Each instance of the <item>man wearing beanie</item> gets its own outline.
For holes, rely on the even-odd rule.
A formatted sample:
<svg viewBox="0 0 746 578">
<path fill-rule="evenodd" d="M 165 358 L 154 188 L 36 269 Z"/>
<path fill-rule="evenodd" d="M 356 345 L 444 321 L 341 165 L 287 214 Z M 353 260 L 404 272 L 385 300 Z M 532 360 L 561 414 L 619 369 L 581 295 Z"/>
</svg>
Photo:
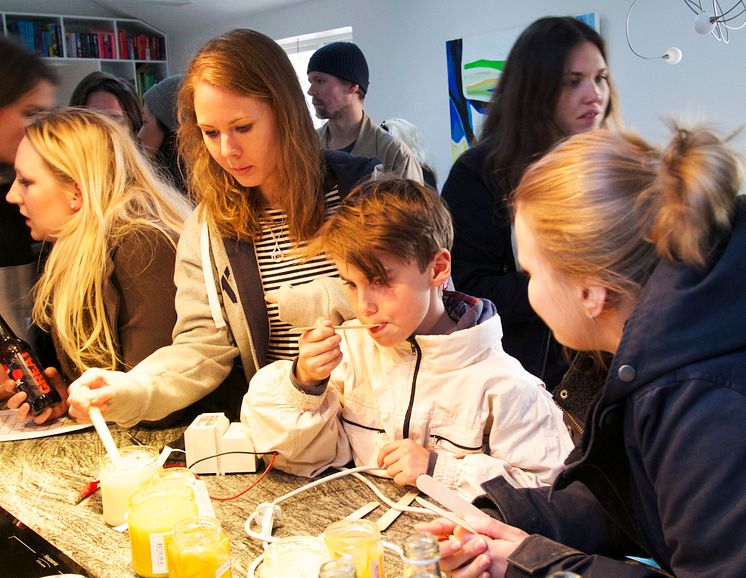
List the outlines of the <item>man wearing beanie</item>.
<svg viewBox="0 0 746 578">
<path fill-rule="evenodd" d="M 423 183 L 422 170 L 414 155 L 408 147 L 375 124 L 365 112 L 363 106 L 369 83 L 369 73 L 366 60 L 361 50 L 355 44 L 348 42 L 335 42 L 319 48 L 311 57 L 307 71 L 310 85 L 309 92 L 318 117 L 329 121 L 318 130 L 322 148 L 342 150 L 357 155 L 381 159 L 385 170 Z"/>
</svg>

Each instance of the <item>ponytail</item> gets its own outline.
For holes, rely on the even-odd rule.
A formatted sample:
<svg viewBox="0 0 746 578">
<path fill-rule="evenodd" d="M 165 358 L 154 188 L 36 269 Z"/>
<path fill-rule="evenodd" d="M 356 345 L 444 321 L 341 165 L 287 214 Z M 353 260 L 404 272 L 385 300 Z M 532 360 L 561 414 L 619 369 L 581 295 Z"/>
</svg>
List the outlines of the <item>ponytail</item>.
<svg viewBox="0 0 746 578">
<path fill-rule="evenodd" d="M 742 168 L 739 157 L 723 143 L 709 128 L 701 127 L 689 130 L 674 125 L 671 142 L 661 155 L 661 162 L 656 183 L 653 188 L 659 197 L 656 214 L 650 233 L 650 238 L 660 256 L 670 261 L 696 266 L 704 266 L 712 245 L 728 231 L 741 177 Z"/>
</svg>

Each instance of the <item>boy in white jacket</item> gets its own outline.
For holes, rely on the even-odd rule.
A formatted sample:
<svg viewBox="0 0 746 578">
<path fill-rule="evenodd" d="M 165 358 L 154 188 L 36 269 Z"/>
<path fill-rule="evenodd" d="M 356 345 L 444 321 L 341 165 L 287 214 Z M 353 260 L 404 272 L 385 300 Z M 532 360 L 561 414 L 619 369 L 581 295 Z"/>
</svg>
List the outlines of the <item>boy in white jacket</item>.
<svg viewBox="0 0 746 578">
<path fill-rule="evenodd" d="M 249 428 L 257 451 L 277 451 L 276 468 L 299 475 L 314 476 L 331 467 L 343 466 L 353 459 L 356 465 L 379 465 L 400 485 L 413 485 L 420 474 L 429 473 L 470 500 L 481 493 L 480 483 L 501 474 L 515 487 L 533 487 L 552 483 L 572 447 L 561 413 L 540 381 L 501 348 L 501 322 L 491 302 L 442 289 L 450 277 L 450 250 L 453 234 L 449 212 L 435 192 L 410 180 L 383 178 L 361 184 L 325 224 L 307 251 L 312 254 L 325 250 L 335 262 L 348 287 L 357 318 L 344 326 L 371 325 L 368 329 L 335 331 L 329 320 L 319 320 L 316 327 L 300 336 L 298 358 L 294 361 L 278 361 L 262 368 L 253 378 L 242 405 L 242 419 Z"/>
</svg>

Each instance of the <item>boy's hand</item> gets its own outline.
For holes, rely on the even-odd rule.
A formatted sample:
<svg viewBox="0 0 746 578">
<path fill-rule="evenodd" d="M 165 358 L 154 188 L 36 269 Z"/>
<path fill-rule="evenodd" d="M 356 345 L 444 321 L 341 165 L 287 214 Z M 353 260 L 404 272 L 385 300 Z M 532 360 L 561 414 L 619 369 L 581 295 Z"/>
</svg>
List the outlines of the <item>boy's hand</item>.
<svg viewBox="0 0 746 578">
<path fill-rule="evenodd" d="M 314 329 L 304 332 L 299 339 L 299 348 L 298 361 L 296 365 L 296 377 L 301 384 L 310 387 L 316 386 L 329 377 L 333 369 L 340 363 L 342 356 L 340 348 L 341 338 L 334 330 L 330 320 L 318 319 Z"/>
<path fill-rule="evenodd" d="M 387 472 L 398 485 L 416 485 L 417 476 L 427 473 L 429 450 L 410 439 L 391 441 L 382 447 L 378 456 L 378 465 L 385 468 Z"/>
<path fill-rule="evenodd" d="M 49 384 L 59 393 L 62 401 L 53 407 L 46 409 L 36 416 L 30 418 L 39 425 L 57 418 L 67 413 L 68 409 L 67 399 L 68 395 L 68 388 L 62 377 L 55 368 L 50 367 L 43 370 Z M 2 387 L 5 395 L 9 394 L 10 396 L 7 401 L 7 405 L 9 409 L 16 410 L 17 419 L 24 420 L 30 416 L 30 405 L 26 402 L 27 393 L 17 391 L 16 382 L 8 377 L 6 372 L 0 370 L 0 382 L 5 377 Z"/>
</svg>

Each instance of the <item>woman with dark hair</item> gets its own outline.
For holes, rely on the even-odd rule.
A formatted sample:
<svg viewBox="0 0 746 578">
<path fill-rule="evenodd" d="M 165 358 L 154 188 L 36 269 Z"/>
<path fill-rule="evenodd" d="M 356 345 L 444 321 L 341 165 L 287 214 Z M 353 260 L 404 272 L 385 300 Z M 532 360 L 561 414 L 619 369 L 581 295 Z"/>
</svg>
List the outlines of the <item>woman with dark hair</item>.
<svg viewBox="0 0 746 578">
<path fill-rule="evenodd" d="M 108 116 L 121 126 L 127 128 L 131 136 L 137 135 L 142 123 L 142 111 L 139 99 L 133 87 L 126 80 L 102 71 L 95 71 L 83 78 L 75 88 L 69 102 L 70 106 L 89 108 Z"/>
<path fill-rule="evenodd" d="M 542 378 L 551 389 L 560 381 L 565 368 L 561 353 L 548 330 L 528 304 L 526 276 L 516 266 L 512 238 L 512 227 L 507 202 L 529 163 L 539 158 L 562 138 L 603 126 L 617 126 L 617 96 L 608 72 L 605 44 L 597 32 L 577 19 L 569 17 L 548 17 L 534 21 L 518 38 L 511 50 L 495 90 L 478 145 L 464 153 L 453 166 L 442 192 L 454 218 L 453 281 L 458 290 L 494 301 L 503 323 L 503 344 L 507 352 L 518 358 L 527 369 Z"/>
<path fill-rule="evenodd" d="M 743 181 L 743 160 L 708 128 L 675 128 L 669 145 L 663 151 L 632 135 L 600 130 L 571 137 L 528 168 L 514 194 L 516 236 L 520 263 L 529 274 L 529 300 L 562 344 L 580 351 L 603 351 L 614 356 L 599 398 L 595 403 L 582 444 L 573 452 L 551 490 L 516 490 L 496 478 L 482 485 L 486 495 L 476 504 L 504 522 L 484 516 L 471 521 L 476 536 L 442 518 L 423 527 L 442 536 L 442 567 L 455 578 L 547 576 L 563 570 L 590 577 L 640 578 L 657 576 L 739 578 L 746 574 L 746 444 L 742 443 L 746 414 L 746 276 L 742 265 L 746 251 L 746 198 L 738 195 Z M 626 557 L 652 558 L 659 566 L 654 568 Z"/>
<path fill-rule="evenodd" d="M 354 184 L 372 172 L 376 161 L 333 151 L 322 151 L 296 74 L 284 50 L 267 36 L 251 30 L 234 30 L 211 40 L 196 54 L 185 75 L 178 95 L 179 149 L 189 171 L 190 190 L 198 196 L 199 205 L 185 226 L 179 242 L 175 272 L 177 321 L 172 345 L 158 350 L 127 373 L 92 368 L 71 385 L 69 401 L 73 417 L 87 419 L 90 405 L 100 406 L 109 419 L 127 427 L 142 420 L 156 420 L 213 392 L 220 409 L 236 420 L 249 380 L 261 366 L 278 359 L 292 359 L 297 355 L 298 341 L 289 322 L 308 325 L 321 315 L 338 320 L 352 315 L 337 270 L 324 255 L 306 262 L 296 249 L 305 245 Z M 224 381 L 234 368 L 241 379 Z M 316 298 L 308 293 L 312 287 L 324 293 Z"/>
<path fill-rule="evenodd" d="M 176 188 L 182 191 L 186 190 L 183 176 L 185 172 L 183 165 L 180 161 L 177 148 L 177 137 L 178 121 L 176 111 L 177 101 L 177 94 L 182 81 L 183 75 L 174 75 L 160 81 L 146 91 L 143 97 L 144 102 L 142 127 L 137 135 L 145 152 L 152 158 L 155 164 L 162 172 L 168 176 Z"/>
<path fill-rule="evenodd" d="M 30 291 L 35 275 L 33 243 L 24 219 L 15 207 L 6 202 L 5 196 L 15 178 L 12 166 L 25 129 L 39 113 L 52 109 L 56 103 L 56 76 L 46 63 L 13 41 L 0 37 L 0 103 L 0 312 L 16 333 L 28 341 L 32 341 L 29 333 L 31 312 L 31 298 Z"/>
</svg>

